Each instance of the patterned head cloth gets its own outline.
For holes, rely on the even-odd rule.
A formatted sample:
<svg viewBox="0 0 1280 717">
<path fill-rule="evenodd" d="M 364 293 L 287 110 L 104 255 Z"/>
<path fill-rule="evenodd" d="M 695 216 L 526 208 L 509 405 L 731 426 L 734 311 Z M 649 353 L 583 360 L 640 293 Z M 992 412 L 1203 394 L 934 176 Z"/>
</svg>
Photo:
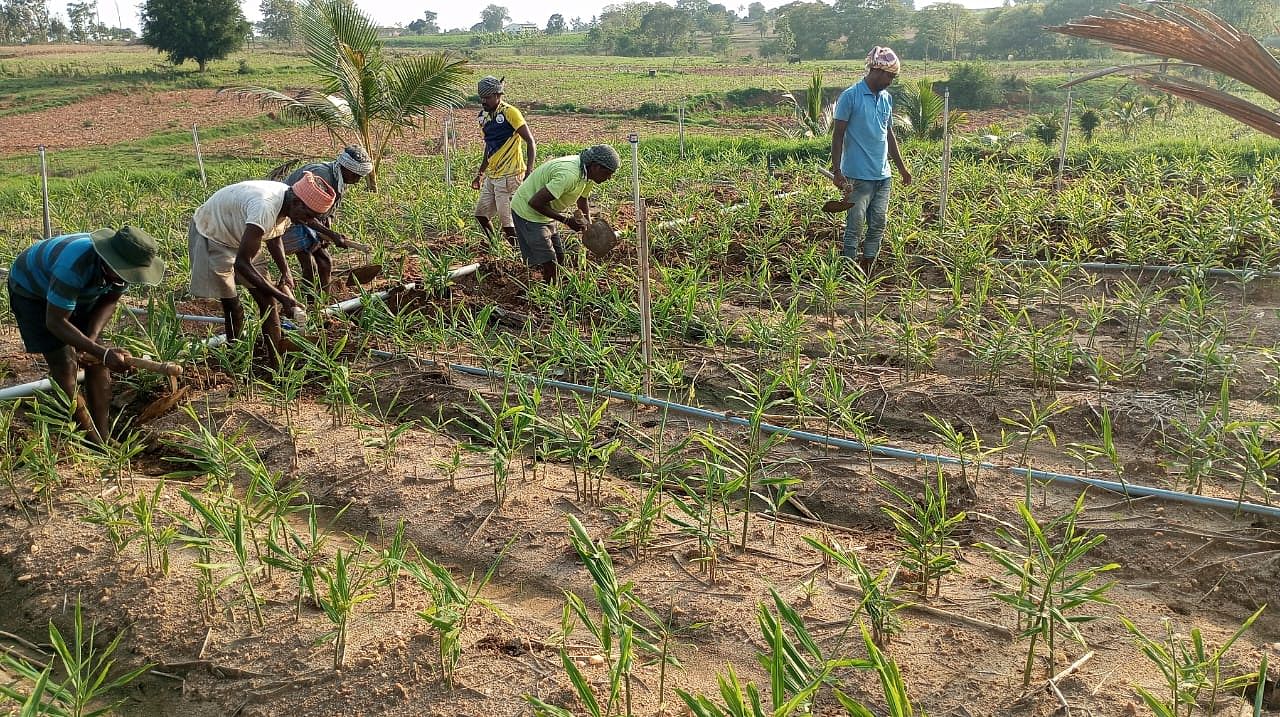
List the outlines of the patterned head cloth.
<svg viewBox="0 0 1280 717">
<path fill-rule="evenodd" d="M 619 155 L 613 147 L 605 144 L 600 144 L 586 148 L 580 152 L 580 158 L 584 168 L 590 164 L 595 164 L 605 168 L 611 172 L 615 172 L 619 168 L 621 160 Z"/>
<path fill-rule="evenodd" d="M 868 55 L 866 61 L 868 70 L 877 69 L 896 75 L 900 72 L 900 62 L 899 58 L 891 48 L 887 47 L 876 46 Z"/>
<path fill-rule="evenodd" d="M 373 163 L 365 149 L 359 145 L 349 145 L 336 157 L 339 165 L 362 177 L 368 176 L 373 170 Z"/>
<path fill-rule="evenodd" d="M 296 182 L 290 186 L 295 195 L 313 212 L 318 215 L 322 215 L 329 211 L 334 205 L 336 198 L 334 191 L 325 181 L 313 173 L 308 171 Z"/>
<path fill-rule="evenodd" d="M 503 94 L 504 90 L 504 78 L 498 78 L 490 75 L 483 78 L 478 82 L 478 96 L 481 98 Z"/>
</svg>

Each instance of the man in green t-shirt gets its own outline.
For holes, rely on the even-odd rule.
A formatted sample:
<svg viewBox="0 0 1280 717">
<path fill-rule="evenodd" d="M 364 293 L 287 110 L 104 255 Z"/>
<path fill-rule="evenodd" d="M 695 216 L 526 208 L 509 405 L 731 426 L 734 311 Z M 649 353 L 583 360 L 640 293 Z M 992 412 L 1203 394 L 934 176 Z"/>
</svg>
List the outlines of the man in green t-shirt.
<svg viewBox="0 0 1280 717">
<path fill-rule="evenodd" d="M 543 280 L 550 281 L 556 277 L 558 265 L 563 262 L 563 246 L 553 223 L 563 224 L 575 232 L 580 232 L 591 222 L 588 198 L 593 186 L 608 181 L 620 165 L 620 156 L 611 146 L 602 144 L 589 147 L 580 153 L 549 160 L 534 170 L 516 191 L 512 199 L 512 209 L 519 250 L 527 265 L 541 270 Z M 576 205 L 582 218 L 573 216 L 572 209 Z"/>
</svg>

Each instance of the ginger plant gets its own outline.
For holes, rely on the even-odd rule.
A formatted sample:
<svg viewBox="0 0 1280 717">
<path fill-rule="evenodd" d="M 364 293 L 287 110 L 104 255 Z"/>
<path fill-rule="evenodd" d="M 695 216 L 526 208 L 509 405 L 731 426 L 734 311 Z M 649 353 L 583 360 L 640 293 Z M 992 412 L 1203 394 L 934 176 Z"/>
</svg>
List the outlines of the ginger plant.
<svg viewBox="0 0 1280 717">
<path fill-rule="evenodd" d="M 1098 615 L 1078 612 L 1092 604 L 1110 604 L 1105 595 L 1115 583 L 1094 584 L 1102 574 L 1120 568 L 1119 564 L 1113 563 L 1091 566 L 1081 564 L 1089 553 L 1105 541 L 1106 535 L 1088 534 L 1080 529 L 1077 522 L 1084 509 L 1085 494 L 1081 492 L 1072 509 L 1042 526 L 1026 504 L 1018 503 L 1018 509 L 1024 525 L 1024 535 L 1015 535 L 1007 527 L 998 528 L 996 532 L 1006 547 L 983 543 L 978 545 L 1017 582 L 999 584 L 1005 589 L 995 596 L 1018 611 L 1021 636 L 1030 638 L 1023 673 L 1023 686 L 1030 685 L 1035 662 L 1037 644 L 1042 641 L 1048 647 L 1050 671 L 1056 663 L 1058 637 L 1063 632 L 1081 645 L 1087 644 L 1077 625 L 1097 619 Z"/>
</svg>

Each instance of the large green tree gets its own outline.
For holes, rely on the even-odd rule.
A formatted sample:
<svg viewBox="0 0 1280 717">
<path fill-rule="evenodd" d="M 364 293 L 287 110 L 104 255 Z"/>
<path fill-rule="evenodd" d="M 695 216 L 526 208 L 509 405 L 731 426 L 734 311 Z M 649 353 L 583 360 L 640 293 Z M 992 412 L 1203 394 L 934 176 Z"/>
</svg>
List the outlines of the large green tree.
<svg viewBox="0 0 1280 717">
<path fill-rule="evenodd" d="M 957 60 L 962 47 L 972 44 L 972 38 L 978 26 L 977 17 L 973 11 L 958 3 L 950 2 L 942 2 L 929 5 L 915 12 L 912 20 L 917 30 L 912 45 L 915 55 L 927 60 L 943 58 Z"/>
<path fill-rule="evenodd" d="M 69 24 L 69 30 L 71 39 L 77 42 L 86 42 L 94 38 L 95 20 L 95 4 L 86 0 L 82 2 L 69 2 L 66 7 Z"/>
<path fill-rule="evenodd" d="M 419 35 L 430 34 L 440 34 L 440 29 L 438 23 L 438 13 L 431 11 L 424 11 L 424 17 L 413 21 L 406 27 L 409 31 Z"/>
<path fill-rule="evenodd" d="M 507 8 L 495 4 L 491 4 L 482 10 L 481 15 L 481 23 L 483 31 L 492 32 L 496 32 L 502 30 L 505 23 L 511 18 Z"/>
<path fill-rule="evenodd" d="M 18 43 L 23 42 L 42 43 L 47 41 L 47 34 L 49 27 L 49 15 L 45 0 L 9 0 L 0 3 L 0 41 L 8 43 Z"/>
<path fill-rule="evenodd" d="M 262 0 L 259 7 L 262 18 L 258 23 L 258 29 L 263 36 L 275 40 L 285 42 L 291 42 L 296 39 L 298 19 L 300 12 L 298 4 L 295 0 Z"/>
<path fill-rule="evenodd" d="M 874 46 L 890 44 L 901 35 L 906 23 L 907 14 L 905 7 L 900 0 L 838 0 L 834 6 L 845 38 L 845 53 L 848 58 L 863 58 Z"/>
<path fill-rule="evenodd" d="M 828 57 L 831 44 L 843 34 L 839 17 L 834 8 L 821 2 L 793 2 L 778 9 L 778 17 L 773 26 L 785 49 L 803 59 L 812 59 Z"/>
<path fill-rule="evenodd" d="M 1037 2 L 990 10 L 982 18 L 982 34 L 986 54 L 997 59 L 1011 58 L 1020 60 L 1057 58 L 1063 55 L 1063 45 L 1059 39 L 1043 30 L 1045 5 Z"/>
<path fill-rule="evenodd" d="M 237 0 L 147 0 L 141 9 L 143 43 L 165 54 L 172 63 L 179 65 L 188 60 L 196 61 L 200 72 L 204 72 L 209 61 L 223 58 L 241 48 L 250 29 Z"/>
<path fill-rule="evenodd" d="M 548 19 L 545 30 L 548 35 L 556 35 L 563 34 L 568 28 L 567 24 L 563 15 L 559 13 L 554 13 Z"/>
<path fill-rule="evenodd" d="M 430 112 L 461 106 L 470 75 L 465 59 L 444 51 L 391 58 L 384 51 L 375 22 L 346 0 L 314 0 L 304 10 L 299 22 L 311 66 L 322 82 L 318 87 L 305 89 L 295 95 L 263 87 L 240 87 L 233 90 L 240 96 L 256 100 L 283 115 L 325 129 L 342 144 L 361 143 L 370 154 L 375 168 L 368 181 L 370 188 L 376 192 L 379 169 L 394 139 L 421 123 Z"/>
<path fill-rule="evenodd" d="M 660 3 L 643 16 L 639 28 L 639 35 L 642 41 L 637 43 L 642 54 L 653 56 L 670 54 L 687 49 L 690 43 L 693 26 L 693 21 L 688 13 Z"/>
</svg>

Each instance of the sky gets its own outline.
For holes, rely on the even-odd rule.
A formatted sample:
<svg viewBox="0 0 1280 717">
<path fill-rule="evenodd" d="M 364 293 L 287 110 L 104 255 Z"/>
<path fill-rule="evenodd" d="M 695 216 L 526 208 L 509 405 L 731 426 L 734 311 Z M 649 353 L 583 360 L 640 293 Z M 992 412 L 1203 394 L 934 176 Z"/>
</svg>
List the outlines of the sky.
<svg viewBox="0 0 1280 717">
<path fill-rule="evenodd" d="M 407 24 L 421 17 L 424 11 L 430 10 L 438 13 L 437 21 L 442 29 L 468 28 L 480 20 L 480 11 L 491 1 L 509 9 L 515 22 L 532 22 L 544 27 L 550 14 L 560 13 L 568 20 L 578 17 L 587 20 L 599 14 L 604 6 L 612 4 L 613 0 L 494 0 L 480 0 L 476 2 L 447 2 L 443 0 L 428 0 L 420 4 L 403 0 L 356 0 L 356 4 L 370 14 L 382 25 Z M 137 9 L 140 4 L 135 0 L 99 0 L 99 14 L 103 22 L 109 25 L 117 25 L 117 14 L 125 26 L 138 29 L 139 25 Z M 244 0 L 242 4 L 247 18 L 251 21 L 260 20 L 259 0 Z M 970 7 L 987 7 L 998 4 L 999 0 L 957 0 Z M 49 0 L 50 11 L 66 17 L 64 0 Z M 718 0 L 732 9 L 738 9 L 734 2 L 741 2 L 743 14 L 748 0 Z M 762 0 L 767 8 L 779 6 L 791 0 Z M 917 8 L 931 3 L 917 0 Z"/>
</svg>

